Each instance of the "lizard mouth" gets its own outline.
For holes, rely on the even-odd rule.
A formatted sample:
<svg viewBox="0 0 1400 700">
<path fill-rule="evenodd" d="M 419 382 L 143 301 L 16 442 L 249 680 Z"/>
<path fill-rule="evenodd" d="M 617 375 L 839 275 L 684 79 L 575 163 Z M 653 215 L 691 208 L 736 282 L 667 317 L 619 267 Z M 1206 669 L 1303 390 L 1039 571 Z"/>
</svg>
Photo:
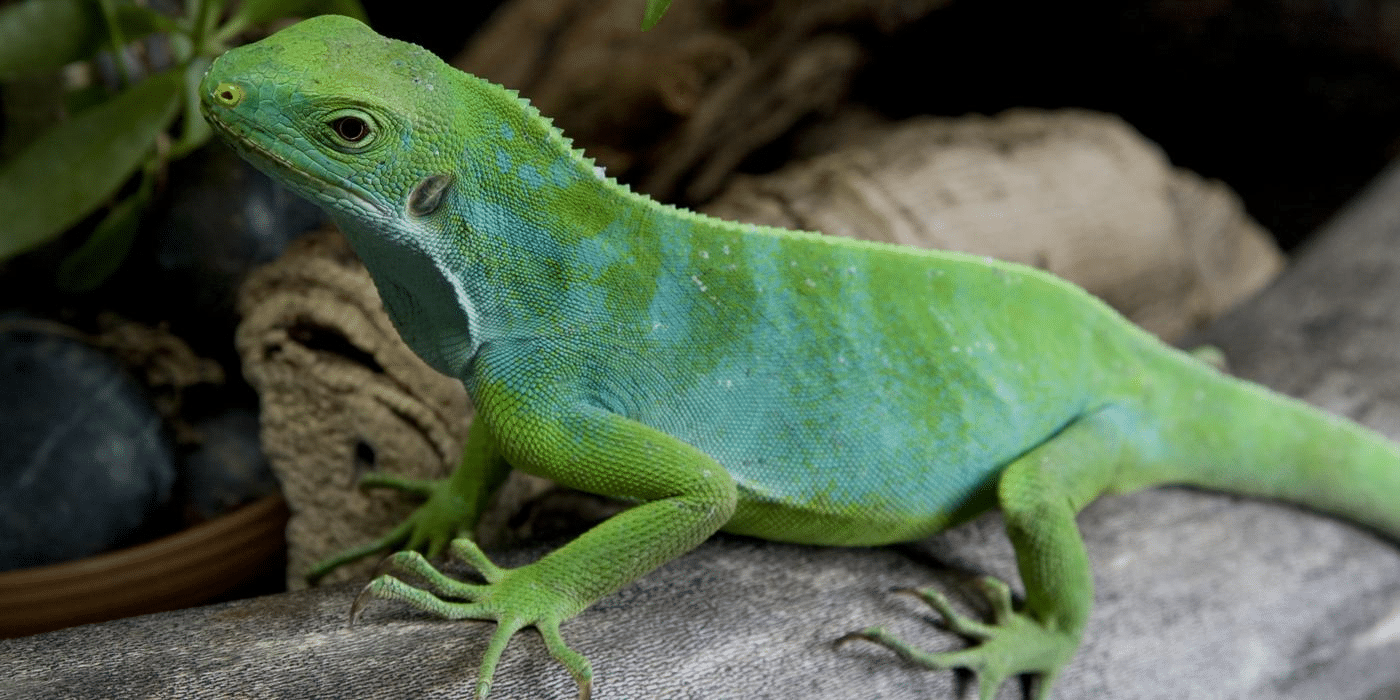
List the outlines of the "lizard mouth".
<svg viewBox="0 0 1400 700">
<path fill-rule="evenodd" d="M 377 218 L 385 217 L 386 213 L 375 202 L 363 188 L 342 178 L 320 177 L 313 161 L 307 157 L 291 158 L 266 146 L 262 141 L 270 135 L 237 119 L 230 120 L 206 102 L 201 105 L 201 111 L 208 123 L 247 160 L 259 170 L 277 180 L 283 181 L 292 189 L 302 196 L 329 208 L 346 210 L 359 215 L 369 214 Z M 301 155 L 299 151 L 292 151 L 297 155 Z"/>
</svg>

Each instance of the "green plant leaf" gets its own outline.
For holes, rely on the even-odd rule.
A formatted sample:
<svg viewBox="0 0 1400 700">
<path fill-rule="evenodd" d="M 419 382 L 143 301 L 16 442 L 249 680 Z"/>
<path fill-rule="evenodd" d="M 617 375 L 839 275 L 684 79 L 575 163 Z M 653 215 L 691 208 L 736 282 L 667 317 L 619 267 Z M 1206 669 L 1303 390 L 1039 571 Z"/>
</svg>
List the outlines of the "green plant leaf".
<svg viewBox="0 0 1400 700">
<path fill-rule="evenodd" d="M 129 252 L 138 231 L 141 217 L 150 201 L 153 190 L 154 175 L 149 171 L 144 174 L 141 186 L 135 193 L 117 203 L 94 229 L 88 240 L 61 263 L 57 271 L 56 281 L 59 287 L 73 293 L 86 292 L 96 288 L 116 271 Z"/>
<path fill-rule="evenodd" d="M 170 17 L 162 13 L 144 6 L 126 2 L 122 2 L 115 7 L 115 20 L 122 34 L 129 40 L 157 32 L 175 32 L 179 31 L 178 23 Z"/>
<path fill-rule="evenodd" d="M 184 31 L 176 20 L 160 12 L 128 0 L 96 0 L 105 26 L 101 27 L 107 32 L 108 44 L 105 48 L 111 48 L 112 40 L 117 40 L 125 46 L 146 35 L 162 31 L 172 34 L 180 34 Z M 92 4 L 94 0 L 88 0 L 83 4 Z"/>
<path fill-rule="evenodd" d="M 7 217 L 0 229 L 0 260 L 51 240 L 92 212 L 118 189 L 142 161 L 160 133 L 169 125 L 177 109 L 183 79 L 181 71 L 173 70 L 155 75 L 110 99 L 41 134 L 29 147 L 0 168 L 0 210 Z"/>
<path fill-rule="evenodd" d="M 58 68 L 70 62 L 89 56 L 100 46 L 105 37 L 101 15 L 95 3 L 83 0 L 31 0 L 0 7 L 0 78 Z"/>
<path fill-rule="evenodd" d="M 646 31 L 651 29 L 658 23 L 669 7 L 671 0 L 647 0 L 642 23 L 642 30 Z"/>
<path fill-rule="evenodd" d="M 204 144 L 212 134 L 212 130 L 200 111 L 200 98 L 199 85 L 212 60 L 208 58 L 197 57 L 184 67 L 184 83 L 182 87 L 181 123 L 182 127 L 181 134 L 171 150 L 171 159 L 178 159 Z"/>
</svg>

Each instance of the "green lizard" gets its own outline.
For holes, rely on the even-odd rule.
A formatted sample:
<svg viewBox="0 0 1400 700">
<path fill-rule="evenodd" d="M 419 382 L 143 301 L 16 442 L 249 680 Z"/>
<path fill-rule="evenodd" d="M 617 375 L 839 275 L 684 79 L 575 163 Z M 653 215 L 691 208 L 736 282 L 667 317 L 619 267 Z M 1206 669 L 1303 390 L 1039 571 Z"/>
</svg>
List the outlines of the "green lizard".
<svg viewBox="0 0 1400 700">
<path fill-rule="evenodd" d="M 533 625 L 588 698 L 593 680 L 589 662 L 563 642 L 559 625 L 596 601 L 722 530 L 782 541 L 832 545 L 876 545 L 924 538 L 999 505 L 1027 593 L 1015 606 L 1004 583 L 985 580 L 995 620 L 988 624 L 959 615 L 932 589 L 919 595 L 975 646 L 959 651 L 927 654 L 873 627 L 856 633 L 927 667 L 973 669 L 985 700 L 1012 674 L 1038 674 L 1040 698 L 1076 651 L 1093 599 L 1091 573 L 1074 515 L 1095 497 L 1165 483 L 1188 484 L 1302 503 L 1400 538 L 1400 449 L 1379 435 L 1252 384 L 1234 380 L 1155 340 L 1078 287 L 1035 269 L 987 259 L 721 221 L 655 202 L 607 178 L 516 93 L 451 68 L 415 45 L 384 38 L 353 20 L 328 15 L 303 22 L 217 59 L 201 84 L 204 112 L 217 131 L 254 164 L 327 210 L 363 258 L 404 341 L 435 368 L 463 380 L 478 409 L 461 467 L 442 483 L 398 484 L 428 497 L 408 522 L 377 545 L 408 540 L 409 549 L 449 550 L 479 571 L 485 584 L 462 583 L 439 573 L 415 550 L 396 553 L 361 597 L 396 599 L 447 618 L 497 621 L 478 675 L 477 697 L 486 697 L 501 652 L 515 632 Z M 466 537 L 483 500 L 509 466 L 637 504 L 528 566 L 499 569 Z M 420 589 L 393 575 L 406 571 L 426 581 Z"/>
</svg>

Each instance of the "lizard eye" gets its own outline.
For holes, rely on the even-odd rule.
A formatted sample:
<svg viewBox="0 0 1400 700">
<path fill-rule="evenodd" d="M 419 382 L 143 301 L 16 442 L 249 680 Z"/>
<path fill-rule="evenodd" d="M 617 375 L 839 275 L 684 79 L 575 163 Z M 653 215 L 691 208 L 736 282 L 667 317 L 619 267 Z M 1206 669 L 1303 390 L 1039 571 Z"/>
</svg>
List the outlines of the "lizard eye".
<svg viewBox="0 0 1400 700">
<path fill-rule="evenodd" d="M 332 121 L 331 126 L 335 130 L 336 134 L 346 141 L 353 143 L 359 142 L 368 134 L 369 130 L 368 126 L 363 120 L 356 117 L 342 117 Z"/>
<path fill-rule="evenodd" d="M 377 126 L 374 120 L 370 116 L 359 110 L 345 109 L 333 113 L 328 116 L 325 122 L 335 143 L 338 147 L 352 151 L 359 151 L 373 141 L 376 134 Z"/>
</svg>

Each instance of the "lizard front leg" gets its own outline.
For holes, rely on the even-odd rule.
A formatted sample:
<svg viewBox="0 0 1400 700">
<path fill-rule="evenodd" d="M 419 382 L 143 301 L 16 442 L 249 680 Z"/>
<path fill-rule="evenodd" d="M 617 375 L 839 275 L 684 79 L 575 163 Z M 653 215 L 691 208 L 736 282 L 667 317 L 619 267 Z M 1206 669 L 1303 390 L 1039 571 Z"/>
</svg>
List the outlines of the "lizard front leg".
<svg viewBox="0 0 1400 700">
<path fill-rule="evenodd" d="M 460 583 L 433 570 L 420 556 L 403 552 L 391 559 L 391 569 L 413 571 L 424 578 L 430 591 L 408 585 L 390 573 L 372 580 L 355 607 L 357 612 L 370 597 L 399 600 L 446 618 L 494 620 L 498 625 L 484 656 L 478 676 L 477 699 L 488 696 L 495 668 L 511 636 L 530 625 L 539 629 L 552 656 L 569 670 L 579 684 L 581 699 L 591 696 L 592 673 L 588 661 L 565 645 L 558 626 L 614 590 L 700 544 L 723 525 L 734 512 L 737 494 L 733 479 L 718 463 L 692 446 L 645 425 L 591 406 L 579 406 L 550 418 L 535 412 L 497 416 L 491 424 L 511 465 L 577 489 L 637 501 L 641 504 L 613 517 L 537 561 L 515 569 L 498 568 L 468 540 L 455 540 L 451 550 L 481 572 L 486 584 Z"/>
<path fill-rule="evenodd" d="M 306 579 L 313 585 L 332 570 L 366 556 L 398 547 L 423 552 L 430 558 L 437 558 L 454 539 L 468 534 L 475 526 L 489 500 L 507 476 L 510 468 L 501 453 L 496 438 L 478 417 L 470 426 L 462 457 L 458 467 L 448 478 L 433 480 L 412 480 L 373 471 L 360 479 L 360 488 L 393 488 L 421 498 L 425 501 L 407 518 L 391 531 L 376 540 L 343 552 L 317 563 L 306 574 Z"/>
</svg>

